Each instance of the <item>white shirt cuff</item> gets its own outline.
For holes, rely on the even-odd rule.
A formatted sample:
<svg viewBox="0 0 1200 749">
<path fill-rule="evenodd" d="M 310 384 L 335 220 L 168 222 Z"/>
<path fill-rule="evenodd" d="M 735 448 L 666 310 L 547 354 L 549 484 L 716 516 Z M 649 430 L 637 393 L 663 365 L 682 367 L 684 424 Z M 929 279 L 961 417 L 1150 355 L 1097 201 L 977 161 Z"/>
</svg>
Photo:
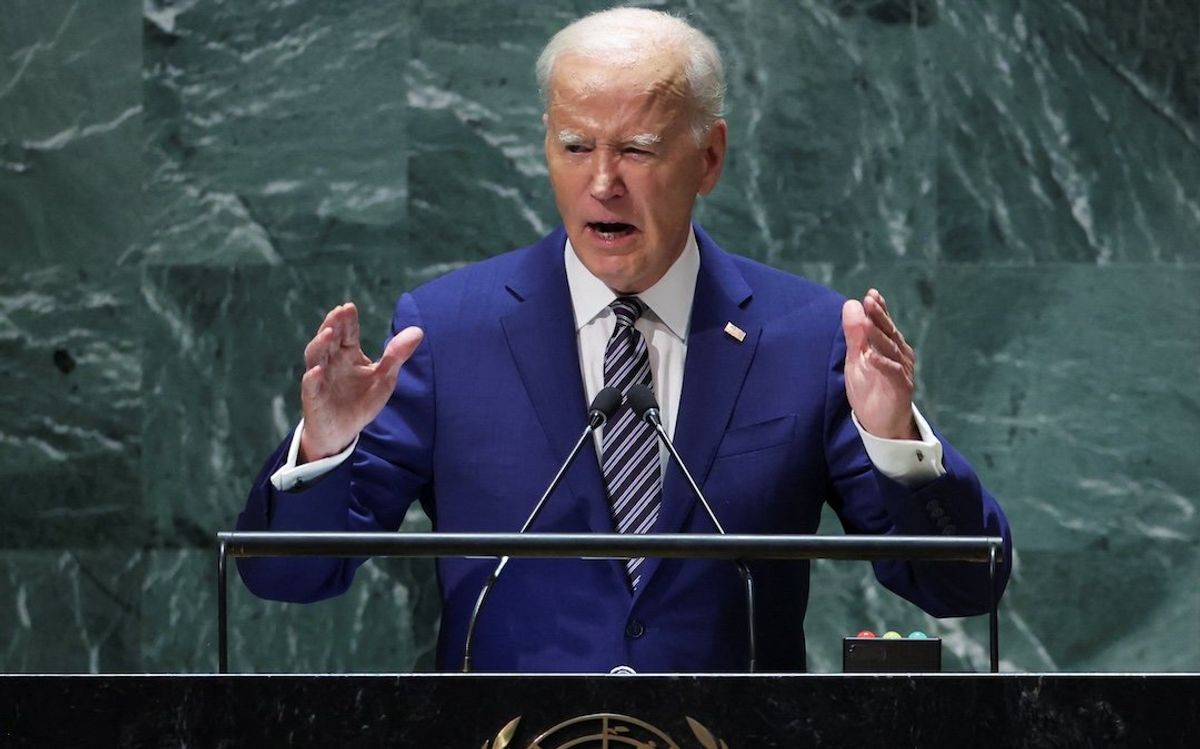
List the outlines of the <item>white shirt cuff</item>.
<svg viewBox="0 0 1200 749">
<path fill-rule="evenodd" d="M 943 462 L 943 447 L 914 403 L 913 415 L 920 436 L 919 440 L 899 440 L 876 437 L 865 430 L 852 412 L 852 420 L 858 430 L 868 456 L 875 467 L 886 476 L 910 488 L 915 488 L 930 482 L 946 473 Z"/>
<path fill-rule="evenodd" d="M 358 441 L 357 434 L 350 445 L 340 453 L 300 465 L 296 465 L 304 423 L 302 418 L 293 434 L 286 461 L 269 479 L 277 491 L 290 491 L 302 485 L 311 483 L 340 465 L 353 453 Z"/>
</svg>

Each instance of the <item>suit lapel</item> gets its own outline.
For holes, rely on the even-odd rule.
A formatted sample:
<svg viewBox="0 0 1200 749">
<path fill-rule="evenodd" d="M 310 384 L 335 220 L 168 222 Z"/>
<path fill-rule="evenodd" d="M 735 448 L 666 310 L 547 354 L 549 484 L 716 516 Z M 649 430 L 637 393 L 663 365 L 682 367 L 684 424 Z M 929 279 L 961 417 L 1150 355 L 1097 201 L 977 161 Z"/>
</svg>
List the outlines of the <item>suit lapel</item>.
<svg viewBox="0 0 1200 749">
<path fill-rule="evenodd" d="M 551 448 L 555 471 L 565 458 L 585 425 L 586 404 L 577 348 L 577 338 L 563 260 L 565 233 L 560 229 L 535 246 L 524 264 L 507 284 L 507 288 L 520 303 L 502 319 L 503 329 L 518 372 Z M 585 499 L 583 513 L 591 532 L 610 533 L 613 528 L 602 477 L 594 453 L 586 446 L 559 492 L 568 487 L 575 495 L 575 505 Z"/>
<path fill-rule="evenodd" d="M 762 325 L 748 310 L 752 292 L 734 263 L 700 228 L 696 227 L 701 262 L 693 301 L 683 384 L 673 442 L 699 486 L 703 487 L 719 444 L 725 432 L 758 343 Z M 692 512 L 704 512 L 673 459 L 665 473 L 662 508 L 653 533 L 675 533 L 680 531 Z M 647 559 L 643 569 L 643 582 L 638 592 L 646 590 L 660 563 L 660 559 Z M 746 334 L 740 342 L 725 330 L 730 322 Z"/>
</svg>

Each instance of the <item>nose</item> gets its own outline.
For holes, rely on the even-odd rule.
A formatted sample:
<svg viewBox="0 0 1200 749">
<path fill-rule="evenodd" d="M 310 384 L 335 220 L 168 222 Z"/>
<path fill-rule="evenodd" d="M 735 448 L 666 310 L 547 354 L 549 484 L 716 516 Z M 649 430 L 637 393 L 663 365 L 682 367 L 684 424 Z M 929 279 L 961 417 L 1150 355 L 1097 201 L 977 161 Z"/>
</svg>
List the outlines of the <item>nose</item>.
<svg viewBox="0 0 1200 749">
<path fill-rule="evenodd" d="M 595 200 L 606 201 L 625 195 L 625 187 L 621 174 L 619 155 L 611 152 L 606 149 L 597 149 L 593 154 L 593 171 L 590 186 L 590 193 Z"/>
</svg>

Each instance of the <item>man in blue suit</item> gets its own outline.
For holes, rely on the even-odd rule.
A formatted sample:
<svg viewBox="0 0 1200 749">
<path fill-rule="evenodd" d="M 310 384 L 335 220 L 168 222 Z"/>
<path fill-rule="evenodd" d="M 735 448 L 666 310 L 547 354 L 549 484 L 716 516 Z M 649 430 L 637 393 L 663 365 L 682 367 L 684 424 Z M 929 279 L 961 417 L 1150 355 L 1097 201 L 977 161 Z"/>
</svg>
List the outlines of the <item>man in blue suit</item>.
<svg viewBox="0 0 1200 749">
<path fill-rule="evenodd" d="M 584 425 L 587 404 L 605 384 L 650 383 L 662 407 L 663 421 L 726 530 L 733 533 L 814 533 L 824 501 L 831 504 L 850 533 L 1009 535 L 1004 515 L 963 459 L 934 433 L 912 404 L 915 358 L 876 290 L 849 302 L 813 283 L 724 252 L 691 219 L 695 198 L 714 189 L 724 164 L 727 130 L 720 116 L 724 87 L 719 56 L 710 39 L 677 18 L 643 9 L 616 9 L 584 18 L 555 35 L 538 61 L 538 76 L 545 101 L 546 159 L 563 227 L 528 247 L 464 268 L 400 297 L 390 339 L 378 363 L 361 353 L 357 312 L 349 303 L 331 311 L 306 349 L 302 423 L 260 473 L 237 526 L 244 530 L 396 530 L 413 499 L 419 499 L 439 532 L 518 531 Z M 739 576 L 729 561 L 658 559 L 622 561 L 517 559 L 501 577 L 479 624 L 474 654 L 477 669 L 497 671 L 737 671 L 747 663 L 744 598 Z M 681 476 L 632 416 L 620 411 L 573 469 L 532 530 L 546 532 L 712 533 L 714 529 Z M 751 563 L 757 590 L 758 659 L 761 670 L 803 670 L 808 563 L 766 561 Z M 874 566 L 883 584 L 937 616 L 968 615 L 988 609 L 987 570 L 978 565 L 884 562 Z M 316 600 L 345 591 L 362 559 L 239 559 L 242 578 L 258 595 L 292 601 Z M 443 610 L 437 663 L 445 669 L 460 664 L 471 608 L 493 562 L 444 558 L 437 563 Z"/>
</svg>

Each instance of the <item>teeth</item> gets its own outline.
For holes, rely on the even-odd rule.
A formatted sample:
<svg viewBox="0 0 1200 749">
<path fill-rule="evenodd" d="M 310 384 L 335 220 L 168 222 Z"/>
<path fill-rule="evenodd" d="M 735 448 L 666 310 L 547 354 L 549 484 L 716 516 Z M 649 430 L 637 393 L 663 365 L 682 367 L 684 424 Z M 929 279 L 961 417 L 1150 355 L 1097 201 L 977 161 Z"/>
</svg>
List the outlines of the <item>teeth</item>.
<svg viewBox="0 0 1200 749">
<path fill-rule="evenodd" d="M 626 235 L 633 228 L 627 224 L 616 222 L 597 222 L 592 224 L 593 230 L 602 238 L 608 240 L 614 239 Z"/>
</svg>

